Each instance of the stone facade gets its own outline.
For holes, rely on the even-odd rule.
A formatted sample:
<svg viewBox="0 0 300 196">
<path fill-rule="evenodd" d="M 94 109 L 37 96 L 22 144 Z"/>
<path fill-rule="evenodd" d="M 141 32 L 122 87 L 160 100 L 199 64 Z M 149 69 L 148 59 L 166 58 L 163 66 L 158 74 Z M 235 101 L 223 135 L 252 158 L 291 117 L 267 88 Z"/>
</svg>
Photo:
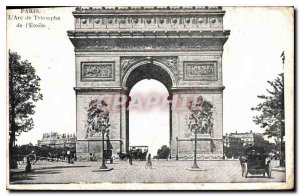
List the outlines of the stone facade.
<svg viewBox="0 0 300 196">
<path fill-rule="evenodd" d="M 87 123 L 87 110 L 92 99 L 104 99 L 108 105 L 112 104 L 108 96 L 128 95 L 131 88 L 139 81 L 146 78 L 156 79 L 164 84 L 167 88 L 171 97 L 182 96 L 200 95 L 213 105 L 212 111 L 213 131 L 208 135 L 200 135 L 198 143 L 198 156 L 205 158 L 223 158 L 223 142 L 222 138 L 223 128 L 223 107 L 222 58 L 223 46 L 229 36 L 229 31 L 223 30 L 223 17 L 225 13 L 220 7 L 135 7 L 105 8 L 84 8 L 78 7 L 73 13 L 75 20 L 75 30 L 68 31 L 68 35 L 75 48 L 76 65 L 76 90 L 77 126 L 77 155 L 84 160 L 92 153 L 100 155 L 101 149 L 100 141 L 102 140 L 101 136 L 86 136 Z M 191 157 L 193 153 L 193 135 L 188 128 L 188 111 L 175 111 L 170 111 L 170 134 L 171 156 L 181 158 Z M 128 113 L 124 107 L 110 112 L 111 134 L 110 139 L 114 147 L 113 155 L 120 151 L 127 151 L 129 146 Z"/>
<path fill-rule="evenodd" d="M 49 133 L 45 133 L 43 134 L 43 138 L 37 142 L 38 144 L 38 146 L 47 146 L 54 147 L 71 148 L 76 146 L 76 138 L 75 133 L 71 134 L 60 134 L 57 132 L 53 132 Z"/>
<path fill-rule="evenodd" d="M 223 137 L 224 141 L 224 145 L 226 140 L 230 142 L 225 144 L 227 144 L 226 147 L 230 147 L 231 144 L 230 141 L 235 142 L 234 138 L 239 138 L 243 145 L 244 146 L 253 146 L 255 142 L 255 139 L 263 140 L 263 138 L 260 134 L 254 133 L 253 134 L 251 130 L 250 132 L 238 133 L 230 133 L 229 135 L 227 134 Z"/>
</svg>

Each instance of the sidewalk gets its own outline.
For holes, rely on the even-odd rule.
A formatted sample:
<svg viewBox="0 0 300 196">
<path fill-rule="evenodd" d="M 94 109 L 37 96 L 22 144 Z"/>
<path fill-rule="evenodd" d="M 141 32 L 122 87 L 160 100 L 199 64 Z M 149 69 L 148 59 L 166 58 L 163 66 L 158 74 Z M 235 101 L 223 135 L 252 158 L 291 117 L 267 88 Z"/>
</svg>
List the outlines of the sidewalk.
<svg viewBox="0 0 300 196">
<path fill-rule="evenodd" d="M 272 168 L 272 171 L 285 172 L 286 170 L 286 168 L 285 167 L 281 167 L 280 166 Z"/>
</svg>

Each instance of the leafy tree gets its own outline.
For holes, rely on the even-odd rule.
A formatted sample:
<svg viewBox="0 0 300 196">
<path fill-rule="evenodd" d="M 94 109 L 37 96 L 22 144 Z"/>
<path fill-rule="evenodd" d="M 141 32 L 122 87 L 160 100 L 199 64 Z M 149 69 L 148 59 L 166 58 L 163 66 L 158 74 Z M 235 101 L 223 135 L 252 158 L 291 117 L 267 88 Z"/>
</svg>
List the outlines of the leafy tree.
<svg viewBox="0 0 300 196">
<path fill-rule="evenodd" d="M 158 148 L 157 155 L 159 159 L 167 159 L 170 154 L 170 149 L 167 145 L 163 145 L 159 150 Z"/>
<path fill-rule="evenodd" d="M 35 68 L 26 60 L 22 61 L 20 56 L 14 52 L 9 52 L 9 136 L 10 164 L 12 166 L 12 162 L 13 148 L 15 144 L 16 138 L 18 136 L 23 132 L 27 132 L 33 128 L 34 124 L 32 117 L 35 111 L 34 110 L 35 107 L 34 102 L 42 99 L 42 95 L 40 92 L 40 77 L 36 75 Z"/>
<path fill-rule="evenodd" d="M 268 95 L 261 95 L 257 96 L 264 101 L 256 106 L 256 107 L 250 109 L 252 110 L 260 112 L 260 115 L 256 115 L 253 120 L 255 123 L 265 130 L 264 134 L 270 137 L 276 137 L 281 143 L 281 152 L 280 165 L 284 166 L 284 145 L 283 138 L 285 135 L 285 126 L 284 105 L 284 74 L 282 73 L 273 81 L 268 81 L 272 88 L 272 90 L 267 89 Z"/>
</svg>

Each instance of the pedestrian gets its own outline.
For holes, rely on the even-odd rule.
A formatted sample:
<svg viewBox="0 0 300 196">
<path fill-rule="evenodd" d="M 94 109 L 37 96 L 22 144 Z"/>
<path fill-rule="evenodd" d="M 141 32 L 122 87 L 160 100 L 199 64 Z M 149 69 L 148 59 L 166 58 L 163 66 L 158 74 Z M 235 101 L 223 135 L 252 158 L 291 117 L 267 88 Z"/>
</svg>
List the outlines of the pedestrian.
<svg viewBox="0 0 300 196">
<path fill-rule="evenodd" d="M 128 159 L 129 157 L 129 162 L 131 166 L 132 164 L 132 153 L 130 151 L 128 157 L 129 155 Z"/>
<path fill-rule="evenodd" d="M 37 156 L 35 152 L 36 151 L 32 151 L 31 153 L 33 156 L 34 162 L 32 163 L 36 163 L 37 161 Z"/>
<path fill-rule="evenodd" d="M 71 163 L 71 153 L 69 149 L 67 152 L 68 165 L 69 164 Z"/>
<path fill-rule="evenodd" d="M 30 159 L 28 155 L 26 158 L 26 162 L 25 171 L 28 172 L 32 171 L 32 169 Z"/>
<path fill-rule="evenodd" d="M 152 166 L 151 157 L 151 154 L 149 152 L 147 159 L 147 163 L 151 169 Z"/>
</svg>

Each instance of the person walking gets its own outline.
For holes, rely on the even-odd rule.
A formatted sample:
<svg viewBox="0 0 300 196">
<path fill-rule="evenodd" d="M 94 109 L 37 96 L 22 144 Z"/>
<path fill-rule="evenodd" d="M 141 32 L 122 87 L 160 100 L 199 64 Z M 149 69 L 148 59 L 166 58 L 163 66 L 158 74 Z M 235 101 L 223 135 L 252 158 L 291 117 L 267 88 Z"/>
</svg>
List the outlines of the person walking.
<svg viewBox="0 0 300 196">
<path fill-rule="evenodd" d="M 149 152 L 147 159 L 146 168 L 152 168 L 151 155 Z"/>
<path fill-rule="evenodd" d="M 130 165 L 132 165 L 132 152 L 130 150 L 128 157 Z"/>
<path fill-rule="evenodd" d="M 68 165 L 69 164 L 71 163 L 71 153 L 69 149 L 67 152 Z"/>
<path fill-rule="evenodd" d="M 26 157 L 26 162 L 25 171 L 27 172 L 31 172 L 32 170 L 32 168 L 29 156 Z"/>
<path fill-rule="evenodd" d="M 36 151 L 32 151 L 31 153 L 33 157 L 34 161 L 33 163 L 36 163 L 37 161 L 37 156 L 35 152 Z"/>
</svg>

